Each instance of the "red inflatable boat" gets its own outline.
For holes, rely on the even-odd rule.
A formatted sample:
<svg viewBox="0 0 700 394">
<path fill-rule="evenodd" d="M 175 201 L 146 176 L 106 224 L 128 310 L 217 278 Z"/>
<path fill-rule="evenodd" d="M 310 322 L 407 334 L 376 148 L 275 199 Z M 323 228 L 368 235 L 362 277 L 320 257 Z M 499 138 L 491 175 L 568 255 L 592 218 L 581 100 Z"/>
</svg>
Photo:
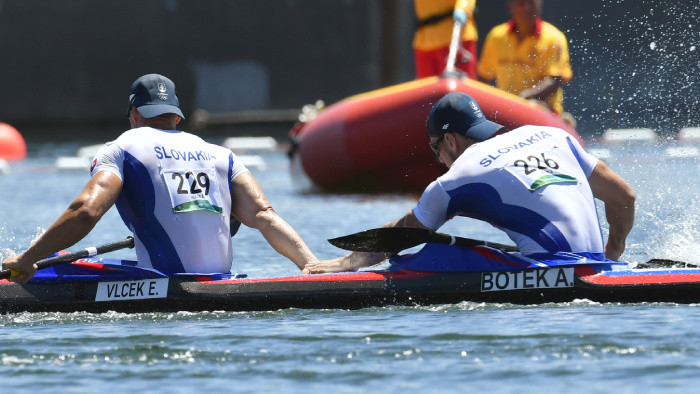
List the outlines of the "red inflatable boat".
<svg viewBox="0 0 700 394">
<path fill-rule="evenodd" d="M 420 192 L 445 169 L 437 162 L 429 147 L 425 127 L 426 121 L 433 104 L 444 95 L 453 91 L 465 92 L 477 100 L 488 119 L 505 126 L 510 130 L 526 124 L 533 124 L 563 128 L 581 141 L 576 131 L 554 114 L 526 100 L 479 82 L 465 78 L 441 76 L 421 79 L 350 97 L 328 107 L 308 122 L 298 123 L 290 133 L 293 140 L 292 157 L 293 176 L 298 177 L 301 170 L 320 189 L 331 192 L 386 192 L 401 191 Z"/>
</svg>

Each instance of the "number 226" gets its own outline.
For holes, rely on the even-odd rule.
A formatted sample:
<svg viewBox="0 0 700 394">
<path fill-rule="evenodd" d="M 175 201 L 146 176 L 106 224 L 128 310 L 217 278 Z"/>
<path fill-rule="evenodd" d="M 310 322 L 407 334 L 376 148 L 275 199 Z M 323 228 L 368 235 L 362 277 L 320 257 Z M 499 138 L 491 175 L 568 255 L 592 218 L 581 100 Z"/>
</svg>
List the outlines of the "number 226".
<svg viewBox="0 0 700 394">
<path fill-rule="evenodd" d="M 538 169 L 542 170 L 551 169 L 558 169 L 559 167 L 558 163 L 554 160 L 545 156 L 545 153 L 540 153 L 541 158 L 537 156 L 531 155 L 526 158 L 526 160 L 520 159 L 514 161 L 513 166 L 523 166 L 526 176 Z"/>
</svg>

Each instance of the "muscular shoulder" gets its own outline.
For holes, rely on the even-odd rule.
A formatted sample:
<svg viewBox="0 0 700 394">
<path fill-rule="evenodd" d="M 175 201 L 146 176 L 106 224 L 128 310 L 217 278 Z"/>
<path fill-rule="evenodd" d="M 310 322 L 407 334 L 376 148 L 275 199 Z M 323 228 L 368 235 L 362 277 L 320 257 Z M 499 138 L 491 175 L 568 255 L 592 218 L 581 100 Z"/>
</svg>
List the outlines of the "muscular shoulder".
<svg viewBox="0 0 700 394">
<path fill-rule="evenodd" d="M 216 152 L 216 157 L 228 157 L 232 153 L 231 150 L 219 145 L 213 144 L 206 141 L 197 135 L 182 131 L 181 131 L 178 136 L 182 143 L 187 145 L 194 146 L 200 146 L 206 149 L 211 152 Z"/>
<path fill-rule="evenodd" d="M 116 139 L 112 143 L 118 146 L 123 149 L 126 149 L 132 146 L 142 144 L 145 138 L 151 138 L 147 137 L 152 133 L 153 129 L 145 127 L 141 127 L 128 130 L 124 132 Z"/>
<path fill-rule="evenodd" d="M 123 180 L 122 171 L 122 163 L 124 159 L 124 150 L 114 141 L 106 144 L 99 149 L 91 162 L 90 171 L 92 177 L 101 171 L 108 171 L 113 173 Z"/>
</svg>

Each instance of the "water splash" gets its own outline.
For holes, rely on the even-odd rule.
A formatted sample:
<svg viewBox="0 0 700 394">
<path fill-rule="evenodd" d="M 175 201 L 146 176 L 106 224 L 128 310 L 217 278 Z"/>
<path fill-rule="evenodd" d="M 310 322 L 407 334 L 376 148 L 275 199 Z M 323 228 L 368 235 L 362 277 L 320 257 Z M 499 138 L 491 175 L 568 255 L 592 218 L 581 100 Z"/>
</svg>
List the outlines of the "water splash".
<svg viewBox="0 0 700 394">
<path fill-rule="evenodd" d="M 1 262 L 8 257 L 16 255 L 24 251 L 29 246 L 25 243 L 26 237 L 21 234 L 18 235 L 16 232 L 8 232 L 7 227 L 0 227 L 0 243 L 3 247 L 0 248 L 0 262 Z M 29 234 L 29 245 L 34 244 L 39 238 L 42 235 L 47 231 L 41 227 L 36 227 L 34 234 Z"/>
<path fill-rule="evenodd" d="M 700 104 L 700 98 L 697 94 L 700 77 L 696 71 L 700 58 L 696 50 L 700 37 L 700 9 L 695 2 L 665 2 L 663 12 L 658 11 L 658 2 L 651 0 L 620 0 L 615 2 L 579 2 L 580 13 L 569 10 L 568 15 L 552 16 L 551 21 L 567 34 L 574 77 L 565 89 L 565 107 L 578 119 L 579 131 L 584 134 L 599 134 L 607 128 L 650 127 L 664 134 L 675 134 L 680 128 L 700 124 L 700 114 L 696 110 Z"/>
<path fill-rule="evenodd" d="M 696 264 L 700 264 L 700 214 L 695 213 L 687 215 L 681 220 L 673 222 L 666 222 L 662 232 L 658 235 L 656 242 L 650 243 L 650 251 L 653 255 L 662 257 Z"/>
</svg>

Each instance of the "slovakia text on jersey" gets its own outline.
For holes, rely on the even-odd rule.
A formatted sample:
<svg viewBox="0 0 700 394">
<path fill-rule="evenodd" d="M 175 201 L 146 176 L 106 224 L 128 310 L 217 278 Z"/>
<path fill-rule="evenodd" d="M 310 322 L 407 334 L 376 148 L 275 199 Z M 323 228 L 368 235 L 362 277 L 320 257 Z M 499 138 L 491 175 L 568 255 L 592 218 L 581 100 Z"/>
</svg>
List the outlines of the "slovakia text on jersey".
<svg viewBox="0 0 700 394">
<path fill-rule="evenodd" d="M 539 131 L 534 134 L 530 137 L 523 140 L 512 145 L 510 145 L 497 149 L 497 154 L 490 154 L 486 157 L 481 160 L 479 164 L 483 167 L 487 167 L 491 165 L 494 161 L 502 155 L 518 149 L 532 145 L 545 139 L 553 136 L 545 131 Z"/>
<path fill-rule="evenodd" d="M 156 158 L 161 159 L 171 159 L 187 161 L 208 160 L 215 159 L 215 157 L 208 153 L 201 150 L 192 152 L 188 151 L 184 151 L 173 149 L 168 149 L 163 146 L 155 146 L 154 150 L 156 154 Z"/>
</svg>

